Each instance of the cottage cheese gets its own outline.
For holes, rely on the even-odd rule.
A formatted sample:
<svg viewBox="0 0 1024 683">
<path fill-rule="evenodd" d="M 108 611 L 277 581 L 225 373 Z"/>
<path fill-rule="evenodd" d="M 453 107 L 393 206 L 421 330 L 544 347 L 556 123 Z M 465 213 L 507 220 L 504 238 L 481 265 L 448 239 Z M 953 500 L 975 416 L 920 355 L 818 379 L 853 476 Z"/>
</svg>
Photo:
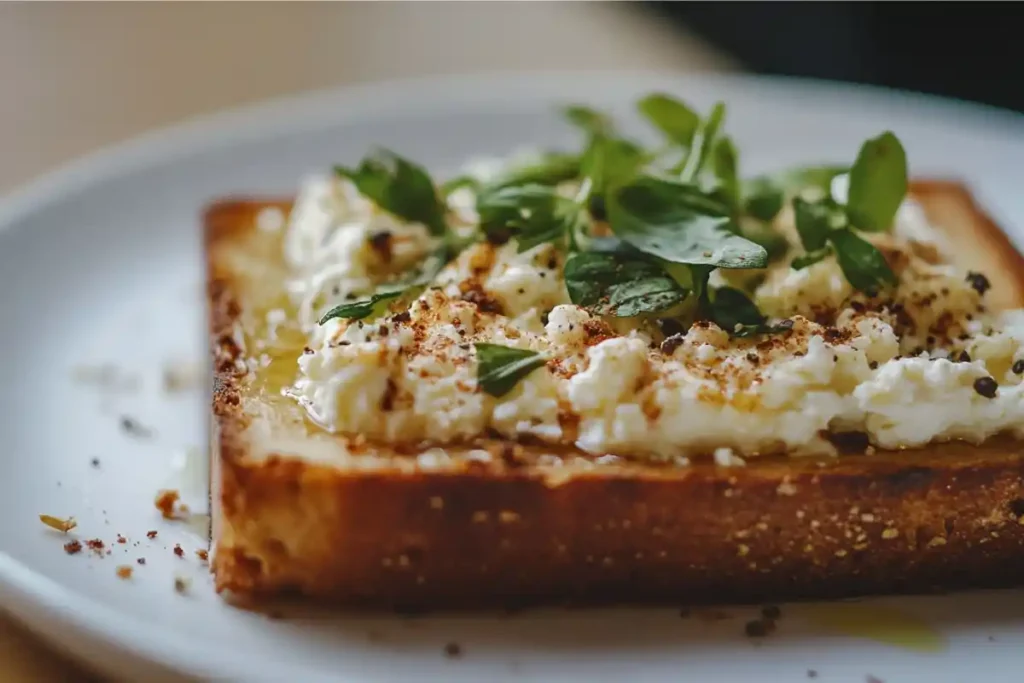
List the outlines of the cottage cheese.
<svg viewBox="0 0 1024 683">
<path fill-rule="evenodd" d="M 549 244 L 520 253 L 514 240 L 500 246 L 482 243 L 467 248 L 405 312 L 399 308 L 375 322 L 331 321 L 322 327 L 310 324 L 324 307 L 418 261 L 434 244 L 424 226 L 405 223 L 375 208 L 343 181 L 314 180 L 307 184 L 291 217 L 285 243 L 286 257 L 297 274 L 292 288 L 311 334 L 311 351 L 299 357 L 299 379 L 288 391 L 324 429 L 395 443 L 438 444 L 465 441 L 488 432 L 575 446 L 591 454 L 684 461 L 692 454 L 706 454 L 725 464 L 741 465 L 744 458 L 778 451 L 794 455 L 834 453 L 827 432 L 862 430 L 876 446 L 897 449 L 953 438 L 977 442 L 1004 430 L 1024 436 L 1024 385 L 1011 366 L 1024 357 L 1024 316 L 984 316 L 979 294 L 954 270 L 914 246 L 933 234 L 919 210 L 901 210 L 899 222 L 913 226 L 870 238 L 897 255 L 894 268 L 901 281 L 894 300 L 880 304 L 853 292 L 833 257 L 798 272 L 784 264 L 771 268 L 753 298 L 766 314 L 795 321 L 790 334 L 735 340 L 711 323 L 697 323 L 684 335 L 662 345 L 663 335 L 634 321 L 603 320 L 570 303 L 561 277 L 562 255 Z M 489 342 L 543 353 L 550 360 L 498 399 L 477 387 L 474 342 Z M 389 231 L 398 246 L 388 262 L 367 242 L 378 231 Z M 458 221 L 473 222 L 472 198 L 461 191 L 451 198 L 451 208 Z M 994 398 L 980 394 L 974 382 L 989 376 L 1000 384 Z M 970 362 L 957 362 L 961 351 L 970 354 Z"/>
</svg>

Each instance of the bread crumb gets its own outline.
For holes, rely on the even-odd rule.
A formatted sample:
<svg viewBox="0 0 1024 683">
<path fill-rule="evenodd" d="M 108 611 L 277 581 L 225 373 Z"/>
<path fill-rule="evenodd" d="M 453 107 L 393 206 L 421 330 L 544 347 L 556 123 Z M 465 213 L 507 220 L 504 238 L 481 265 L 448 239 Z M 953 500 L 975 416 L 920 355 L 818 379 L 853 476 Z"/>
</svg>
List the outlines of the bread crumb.
<svg viewBox="0 0 1024 683">
<path fill-rule="evenodd" d="M 196 554 L 199 559 L 204 562 L 208 561 L 208 551 L 205 549 L 196 549 Z"/>
<path fill-rule="evenodd" d="M 133 569 L 130 565 L 119 565 L 116 569 L 116 575 L 120 578 L 124 580 L 130 579 L 132 577 Z"/>
<path fill-rule="evenodd" d="M 116 542 L 119 544 L 126 544 L 127 540 L 126 537 L 122 536 L 121 534 L 117 534 Z"/>
<path fill-rule="evenodd" d="M 91 539 L 86 541 L 86 546 L 97 554 L 101 554 L 105 548 L 105 544 L 102 540 L 97 538 L 98 539 Z"/>
<path fill-rule="evenodd" d="M 73 517 L 64 518 L 43 514 L 39 514 L 40 521 L 50 528 L 66 533 L 77 527 L 77 523 Z"/>
<path fill-rule="evenodd" d="M 174 549 L 173 547 L 173 552 L 177 557 L 181 558 L 184 556 L 184 552 L 180 544 L 175 544 Z"/>
<path fill-rule="evenodd" d="M 512 523 L 517 521 L 520 519 L 520 515 L 512 511 L 504 510 L 499 512 L 499 518 L 500 522 L 505 523 Z"/>
<path fill-rule="evenodd" d="M 186 593 L 189 589 L 191 585 L 191 581 L 186 577 L 178 575 L 174 577 L 174 588 L 177 593 L 182 594 Z"/>
<path fill-rule="evenodd" d="M 747 637 L 756 638 L 767 637 L 775 628 L 774 622 L 764 619 L 749 620 L 745 625 L 744 632 Z"/>
<path fill-rule="evenodd" d="M 900 534 L 899 533 L 898 529 L 892 528 L 891 527 L 883 530 L 881 536 L 883 539 L 890 540 L 898 538 Z"/>
<path fill-rule="evenodd" d="M 187 513 L 187 507 L 179 504 L 180 498 L 180 493 L 174 489 L 163 489 L 158 492 L 154 501 L 155 507 L 159 510 L 164 518 L 169 520 L 179 518 L 183 514 Z"/>
<path fill-rule="evenodd" d="M 936 537 L 927 542 L 927 547 L 935 547 L 942 546 L 946 545 L 946 539 L 942 537 Z"/>
<path fill-rule="evenodd" d="M 82 549 L 82 544 L 78 540 L 74 540 L 63 545 L 64 550 L 67 554 L 71 555 L 79 553 Z"/>
<path fill-rule="evenodd" d="M 152 429 L 146 427 L 133 417 L 126 415 L 122 415 L 119 422 L 121 430 L 130 435 L 142 438 L 150 437 L 153 433 Z"/>
<path fill-rule="evenodd" d="M 152 539 L 156 538 L 158 534 L 159 533 L 155 530 L 151 530 L 146 533 L 147 538 Z"/>
</svg>

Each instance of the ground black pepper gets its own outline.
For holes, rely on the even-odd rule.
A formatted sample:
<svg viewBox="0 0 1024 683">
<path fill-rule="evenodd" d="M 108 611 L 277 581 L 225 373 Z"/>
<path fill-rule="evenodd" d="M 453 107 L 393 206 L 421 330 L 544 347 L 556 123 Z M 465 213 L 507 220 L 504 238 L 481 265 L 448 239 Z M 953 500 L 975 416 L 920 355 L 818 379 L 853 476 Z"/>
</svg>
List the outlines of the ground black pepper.
<svg viewBox="0 0 1024 683">
<path fill-rule="evenodd" d="M 987 278 L 981 273 L 971 271 L 967 273 L 966 280 L 975 291 L 982 295 L 991 288 L 991 284 Z"/>
<path fill-rule="evenodd" d="M 976 379 L 973 385 L 976 392 L 980 395 L 990 399 L 995 397 L 998 389 L 998 385 L 994 379 L 986 376 Z"/>
<path fill-rule="evenodd" d="M 673 334 L 664 340 L 661 345 L 661 351 L 666 355 L 672 355 L 676 349 L 684 343 L 684 336 L 681 334 Z"/>
<path fill-rule="evenodd" d="M 1013 373 L 1018 374 L 1024 374 L 1024 359 L 1015 362 L 1011 368 Z"/>
</svg>

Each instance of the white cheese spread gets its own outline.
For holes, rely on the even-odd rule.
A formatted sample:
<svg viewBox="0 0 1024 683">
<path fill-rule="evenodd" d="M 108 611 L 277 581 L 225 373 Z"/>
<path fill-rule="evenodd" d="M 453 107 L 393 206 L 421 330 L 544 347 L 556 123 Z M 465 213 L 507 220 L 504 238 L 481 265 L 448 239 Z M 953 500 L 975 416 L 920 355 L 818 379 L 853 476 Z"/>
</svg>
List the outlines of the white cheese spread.
<svg viewBox="0 0 1024 683">
<path fill-rule="evenodd" d="M 324 429 L 395 443 L 440 444 L 468 440 L 488 432 L 578 447 L 587 453 L 683 461 L 691 454 L 706 454 L 726 465 L 742 465 L 744 457 L 777 452 L 795 455 L 835 453 L 828 432 L 863 431 L 875 446 L 896 449 L 952 438 L 977 442 L 1003 431 L 1024 436 L 1024 385 L 1012 367 L 1024 358 L 1024 327 L 1019 316 L 984 316 L 979 293 L 956 270 L 936 260 L 935 249 L 918 248 L 934 234 L 919 208 L 906 202 L 892 234 L 868 236 L 887 255 L 900 282 L 892 301 L 880 308 L 852 289 L 833 256 L 799 271 L 783 263 L 770 268 L 752 298 L 770 318 L 793 320 L 791 333 L 734 339 L 710 322 L 697 322 L 684 334 L 667 339 L 650 329 L 623 329 L 623 321 L 603 320 L 570 303 L 562 275 L 563 255 L 550 243 L 519 253 L 514 239 L 500 246 L 482 242 L 465 249 L 410 306 L 369 322 L 333 320 L 318 328 L 315 315 L 418 261 L 435 245 L 425 226 L 406 223 L 376 208 L 346 181 L 313 179 L 305 185 L 289 220 L 284 253 L 296 276 L 290 288 L 300 306 L 311 347 L 299 359 L 299 379 L 288 391 Z M 521 379 L 510 392 L 496 399 L 478 387 L 473 343 L 486 342 L 544 353 L 550 362 Z M 450 208 L 462 222 L 476 220 L 472 192 L 463 188 L 449 197 Z M 372 243 L 381 232 L 390 235 L 387 255 Z"/>
</svg>

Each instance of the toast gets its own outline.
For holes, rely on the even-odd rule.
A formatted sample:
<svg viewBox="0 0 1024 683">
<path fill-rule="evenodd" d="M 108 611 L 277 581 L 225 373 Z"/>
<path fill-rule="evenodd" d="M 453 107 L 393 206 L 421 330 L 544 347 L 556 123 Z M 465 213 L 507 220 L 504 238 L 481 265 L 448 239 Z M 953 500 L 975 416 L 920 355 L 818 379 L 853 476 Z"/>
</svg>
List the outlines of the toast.
<svg viewBox="0 0 1024 683">
<path fill-rule="evenodd" d="M 211 474 L 213 569 L 217 590 L 240 602 L 296 593 L 357 608 L 410 610 L 634 603 L 683 604 L 755 602 L 1006 586 L 1019 582 L 1017 564 L 1024 555 L 1024 443 L 997 437 L 977 446 L 954 441 L 914 450 L 823 458 L 756 458 L 739 468 L 698 461 L 686 467 L 620 460 L 606 465 L 585 452 L 483 438 L 434 458 L 329 434 L 309 425 L 301 408 L 278 394 L 294 375 L 294 359 L 305 341 L 301 334 L 279 329 L 274 346 L 257 351 L 258 339 L 266 337 L 265 312 L 286 302 L 280 234 L 257 229 L 257 215 L 268 207 L 288 211 L 288 201 L 240 200 L 216 202 L 205 213 L 211 336 L 215 366 Z M 914 182 L 910 190 L 936 227 L 955 245 L 958 264 L 968 268 L 983 264 L 995 286 L 988 300 L 1000 308 L 1024 307 L 1024 262 L 1003 233 L 974 203 L 968 190 L 955 182 Z"/>
</svg>

